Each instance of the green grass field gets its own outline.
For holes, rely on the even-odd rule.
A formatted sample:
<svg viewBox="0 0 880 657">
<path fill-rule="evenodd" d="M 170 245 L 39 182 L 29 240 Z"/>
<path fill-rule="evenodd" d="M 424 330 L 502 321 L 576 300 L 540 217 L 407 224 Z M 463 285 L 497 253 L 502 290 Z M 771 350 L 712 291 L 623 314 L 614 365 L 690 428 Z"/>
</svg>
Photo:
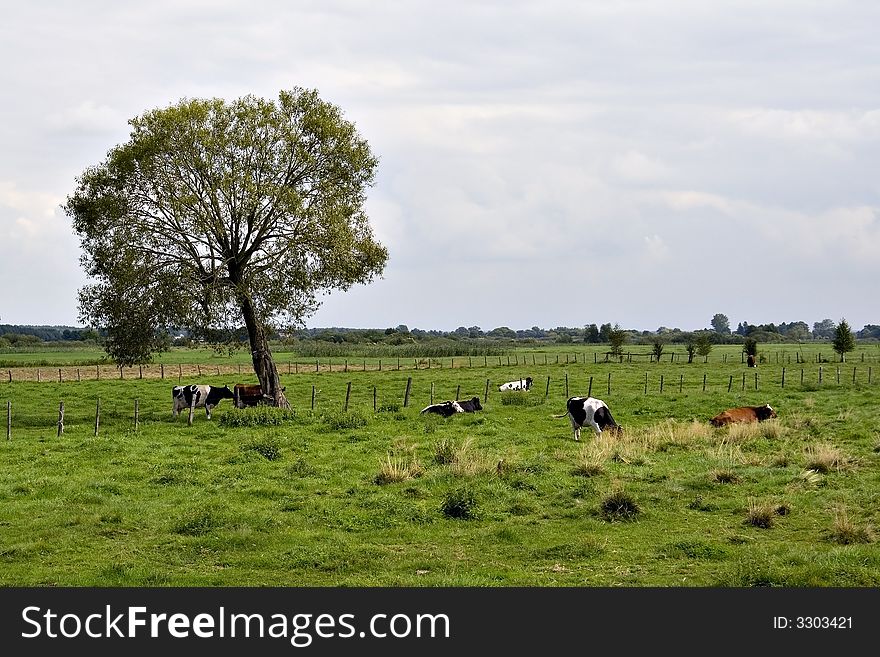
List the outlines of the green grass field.
<svg viewBox="0 0 880 657">
<path fill-rule="evenodd" d="M 845 363 L 816 362 L 815 351 L 796 364 L 793 346 L 765 345 L 766 362 L 754 370 L 741 365 L 739 348 L 715 348 L 707 362 L 598 362 L 583 348 L 511 352 L 511 366 L 506 356 L 450 363 L 448 358 L 402 369 L 334 363 L 334 370 L 300 367 L 292 374 L 278 358 L 294 414 L 241 413 L 224 400 L 209 421 L 199 409 L 190 428 L 184 416 L 172 420 L 170 390 L 177 377 L 53 381 L 0 383 L 0 403 L 12 403 L 12 435 L 0 449 L 0 585 L 11 586 L 745 586 L 880 586 L 880 553 L 874 543 L 880 505 L 880 431 L 876 407 L 880 384 L 875 347 L 864 348 Z M 568 420 L 551 417 L 564 412 L 567 374 L 569 395 L 591 394 L 606 400 L 625 433 L 616 439 L 583 431 L 581 444 L 574 442 Z M 750 427 L 712 429 L 706 420 L 729 406 L 770 402 L 780 418 Z M 434 401 L 484 395 L 487 378 L 491 383 L 483 411 L 446 418 L 419 415 L 434 390 Z M 497 384 L 528 375 L 536 381 L 529 393 L 498 393 Z M 254 376 L 231 371 L 198 379 L 209 384 L 254 383 Z M 64 434 L 57 436 L 59 402 L 65 405 Z M 402 405 L 408 376 L 413 378 L 409 406 Z M 95 408 L 100 399 L 100 429 L 95 437 Z M 348 382 L 352 382 L 348 413 L 343 411 Z M 134 399 L 139 403 L 139 427 L 134 430 Z"/>
</svg>

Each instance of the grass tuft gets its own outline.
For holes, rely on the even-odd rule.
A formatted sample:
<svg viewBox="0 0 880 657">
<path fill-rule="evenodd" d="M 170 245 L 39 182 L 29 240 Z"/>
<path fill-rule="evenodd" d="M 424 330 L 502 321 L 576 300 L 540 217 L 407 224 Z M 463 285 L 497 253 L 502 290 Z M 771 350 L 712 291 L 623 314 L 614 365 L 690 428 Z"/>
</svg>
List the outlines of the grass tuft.
<svg viewBox="0 0 880 657">
<path fill-rule="evenodd" d="M 441 508 L 443 515 L 448 518 L 453 519 L 470 520 L 478 518 L 478 501 L 474 492 L 470 487 L 462 487 L 449 491 L 445 496 Z"/>
<path fill-rule="evenodd" d="M 609 522 L 620 521 L 631 521 L 635 519 L 641 511 L 639 506 L 633 497 L 628 493 L 621 489 L 617 489 L 604 497 L 600 504 L 600 514 L 602 518 Z"/>
</svg>

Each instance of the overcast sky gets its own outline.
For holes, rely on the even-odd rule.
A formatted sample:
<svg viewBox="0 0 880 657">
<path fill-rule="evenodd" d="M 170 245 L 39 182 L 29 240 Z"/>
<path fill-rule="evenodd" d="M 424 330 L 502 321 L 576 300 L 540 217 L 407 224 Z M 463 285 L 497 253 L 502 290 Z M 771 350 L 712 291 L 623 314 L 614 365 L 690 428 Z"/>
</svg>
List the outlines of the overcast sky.
<svg viewBox="0 0 880 657">
<path fill-rule="evenodd" d="M 704 328 L 719 311 L 736 324 L 846 319 L 854 329 L 880 321 L 877 287 L 880 275 L 880 2 L 858 1 L 479 1 L 120 1 L 2 1 L 0 89 L 0 323 L 79 325 L 75 293 L 86 282 L 69 218 L 59 209 L 84 169 L 102 161 L 111 147 L 128 139 L 130 118 L 188 97 L 277 96 L 279 89 L 314 88 L 353 121 L 381 161 L 366 209 L 390 257 L 382 280 L 328 297 L 306 326 L 455 328 L 461 326 L 528 328 L 613 323 L 640 330 Z"/>
</svg>

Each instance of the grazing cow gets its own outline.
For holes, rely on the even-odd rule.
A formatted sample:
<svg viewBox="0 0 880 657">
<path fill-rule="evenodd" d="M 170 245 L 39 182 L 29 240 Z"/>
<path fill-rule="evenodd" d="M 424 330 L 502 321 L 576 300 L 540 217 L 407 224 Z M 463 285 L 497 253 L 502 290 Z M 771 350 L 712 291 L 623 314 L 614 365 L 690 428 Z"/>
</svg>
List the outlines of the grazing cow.
<svg viewBox="0 0 880 657">
<path fill-rule="evenodd" d="M 455 401 L 445 401 L 445 402 L 429 405 L 420 411 L 421 414 L 428 413 L 438 414 L 444 417 L 449 417 L 454 414 L 464 412 L 464 409 Z"/>
<path fill-rule="evenodd" d="M 469 400 L 457 400 L 456 403 L 461 407 L 464 412 L 474 412 L 478 410 L 483 410 L 479 398 L 475 396 Z"/>
<path fill-rule="evenodd" d="M 206 385 L 189 385 L 185 386 L 174 386 L 172 391 L 173 403 L 173 416 L 177 417 L 180 411 L 189 408 L 195 400 L 195 407 L 206 409 L 207 418 L 211 419 L 211 410 L 218 405 L 221 400 L 225 398 L 234 399 L 234 393 L 226 385 L 222 387 Z"/>
<path fill-rule="evenodd" d="M 606 429 L 615 433 L 624 431 L 614 420 L 605 402 L 591 397 L 573 397 L 567 400 L 567 413 L 553 416 L 555 418 L 569 417 L 573 429 L 575 441 L 579 441 L 581 427 L 590 426 L 598 436 Z"/>
<path fill-rule="evenodd" d="M 721 427 L 729 424 L 758 422 L 777 417 L 776 412 L 768 403 L 761 406 L 749 406 L 732 408 L 722 412 L 710 419 L 710 423 L 716 427 Z"/>
<path fill-rule="evenodd" d="M 755 357 L 753 355 L 749 354 L 747 358 L 747 366 L 751 368 L 757 366 L 756 363 Z"/>
<path fill-rule="evenodd" d="M 240 384 L 235 384 L 234 389 L 234 397 L 237 408 L 243 408 L 247 406 L 254 406 L 265 403 L 271 404 L 274 401 L 271 396 L 264 394 L 260 385 Z"/>
<path fill-rule="evenodd" d="M 531 388 L 533 380 L 531 377 L 525 377 L 527 378 L 505 383 L 499 386 L 499 391 L 518 390 L 525 390 L 527 391 Z"/>
</svg>

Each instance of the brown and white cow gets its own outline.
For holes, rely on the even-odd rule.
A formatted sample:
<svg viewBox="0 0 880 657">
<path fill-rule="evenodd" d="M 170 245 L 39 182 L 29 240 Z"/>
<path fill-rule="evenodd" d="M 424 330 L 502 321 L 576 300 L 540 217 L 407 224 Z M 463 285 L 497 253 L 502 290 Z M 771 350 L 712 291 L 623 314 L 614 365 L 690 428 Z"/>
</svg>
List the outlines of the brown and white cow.
<svg viewBox="0 0 880 657">
<path fill-rule="evenodd" d="M 768 419 L 778 417 L 776 412 L 768 403 L 760 406 L 747 406 L 728 409 L 722 412 L 710 419 L 710 423 L 716 427 L 720 427 L 735 423 L 747 423 L 764 421 Z"/>
</svg>

